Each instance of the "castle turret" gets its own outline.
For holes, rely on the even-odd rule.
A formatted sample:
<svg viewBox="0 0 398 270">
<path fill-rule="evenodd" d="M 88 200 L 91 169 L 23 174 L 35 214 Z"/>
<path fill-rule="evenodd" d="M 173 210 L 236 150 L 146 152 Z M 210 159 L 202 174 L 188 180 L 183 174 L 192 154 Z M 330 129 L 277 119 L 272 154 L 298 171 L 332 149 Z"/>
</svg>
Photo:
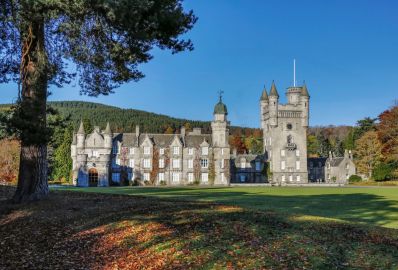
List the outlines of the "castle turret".
<svg viewBox="0 0 398 270">
<path fill-rule="evenodd" d="M 106 128 L 104 132 L 104 147 L 107 148 L 111 149 L 112 147 L 112 135 L 113 137 L 109 122 L 107 122 Z"/>
<path fill-rule="evenodd" d="M 274 81 L 272 83 L 270 92 L 269 97 L 269 121 L 270 125 L 274 127 L 278 125 L 278 109 L 279 95 L 276 88 Z"/>
<path fill-rule="evenodd" d="M 228 144 L 227 123 L 227 116 L 228 114 L 226 105 L 222 102 L 222 97 L 220 94 L 219 101 L 215 106 L 214 111 L 214 119 L 211 124 L 212 130 L 213 145 L 221 147 L 225 146 Z"/>
<path fill-rule="evenodd" d="M 79 128 L 77 134 L 77 148 L 84 148 L 85 137 L 85 133 L 83 123 L 83 121 L 81 120 Z"/>
<path fill-rule="evenodd" d="M 301 86 L 300 99 L 300 103 L 302 110 L 302 126 L 304 127 L 308 127 L 309 125 L 309 101 L 310 97 L 306 86 L 305 81 L 302 87 Z"/>
<path fill-rule="evenodd" d="M 266 129 L 265 120 L 265 115 L 268 111 L 269 100 L 267 92 L 265 86 L 264 87 L 264 88 L 260 98 L 260 111 L 261 115 L 260 116 L 262 127 L 264 129 Z"/>
</svg>

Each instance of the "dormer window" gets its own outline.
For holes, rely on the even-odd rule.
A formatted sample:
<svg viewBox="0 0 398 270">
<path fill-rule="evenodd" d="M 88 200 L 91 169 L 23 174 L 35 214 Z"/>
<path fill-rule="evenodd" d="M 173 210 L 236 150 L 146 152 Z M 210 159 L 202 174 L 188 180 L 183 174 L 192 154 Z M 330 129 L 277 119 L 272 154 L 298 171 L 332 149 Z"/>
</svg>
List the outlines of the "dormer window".
<svg viewBox="0 0 398 270">
<path fill-rule="evenodd" d="M 150 155 L 150 147 L 146 146 L 144 148 L 144 155 Z"/>
<path fill-rule="evenodd" d="M 162 155 L 164 155 L 164 148 L 160 148 L 159 150 L 159 154 Z"/>
<path fill-rule="evenodd" d="M 178 146 L 174 146 L 173 149 L 173 154 L 175 155 L 179 155 L 180 150 Z"/>
</svg>

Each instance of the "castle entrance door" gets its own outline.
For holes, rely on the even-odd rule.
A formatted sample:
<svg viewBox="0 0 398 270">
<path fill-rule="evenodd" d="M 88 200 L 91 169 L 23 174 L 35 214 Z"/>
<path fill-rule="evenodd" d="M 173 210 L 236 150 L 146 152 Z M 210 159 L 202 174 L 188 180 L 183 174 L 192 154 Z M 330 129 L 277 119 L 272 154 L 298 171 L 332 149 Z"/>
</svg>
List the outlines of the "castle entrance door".
<svg viewBox="0 0 398 270">
<path fill-rule="evenodd" d="M 91 168 L 90 170 L 89 168 L 89 175 L 88 173 L 89 182 L 89 186 L 91 187 L 98 186 L 98 172 L 95 168 Z"/>
</svg>

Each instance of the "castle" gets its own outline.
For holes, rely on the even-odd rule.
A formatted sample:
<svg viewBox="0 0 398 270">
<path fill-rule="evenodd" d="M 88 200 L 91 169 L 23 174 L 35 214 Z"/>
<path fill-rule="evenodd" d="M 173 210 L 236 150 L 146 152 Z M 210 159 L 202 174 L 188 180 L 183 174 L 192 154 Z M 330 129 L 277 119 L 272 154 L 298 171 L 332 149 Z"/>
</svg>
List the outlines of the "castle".
<svg viewBox="0 0 398 270">
<path fill-rule="evenodd" d="M 157 134 L 141 133 L 138 125 L 134 133 L 113 133 L 108 122 L 104 131 L 96 126 L 91 134 L 86 134 L 82 122 L 77 133 L 73 135 L 73 141 L 71 147 L 71 155 L 73 162 L 73 184 L 77 186 L 96 186 L 125 185 L 132 183 L 143 185 L 165 185 L 174 186 L 194 184 L 227 186 L 231 183 L 269 183 L 278 185 L 291 184 L 306 184 L 310 182 L 331 182 L 345 183 L 350 175 L 355 174 L 355 166 L 352 160 L 352 156 L 347 154 L 341 158 L 330 157 L 324 160 L 307 160 L 307 131 L 309 123 L 309 102 L 310 98 L 306 85 L 289 87 L 286 92 L 287 104 L 280 104 L 278 91 L 273 81 L 269 93 L 264 89 L 260 98 L 261 126 L 263 133 L 264 150 L 262 155 L 232 153 L 228 142 L 229 132 L 228 112 L 221 96 L 213 111 L 214 118 L 211 124 L 211 134 L 202 134 L 200 127 L 188 132 L 182 127 L 179 134 Z"/>
</svg>

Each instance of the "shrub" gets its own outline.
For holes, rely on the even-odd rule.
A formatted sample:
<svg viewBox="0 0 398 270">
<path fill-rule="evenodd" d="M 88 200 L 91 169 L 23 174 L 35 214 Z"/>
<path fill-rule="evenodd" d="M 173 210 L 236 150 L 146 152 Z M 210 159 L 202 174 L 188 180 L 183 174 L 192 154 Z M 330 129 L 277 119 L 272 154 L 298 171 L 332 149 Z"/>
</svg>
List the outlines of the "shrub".
<svg viewBox="0 0 398 270">
<path fill-rule="evenodd" d="M 397 168 L 398 166 L 397 162 L 391 162 L 389 163 L 381 163 L 374 168 L 372 176 L 373 180 L 378 181 L 387 181 L 393 179 L 394 179 L 394 172 Z"/>
<path fill-rule="evenodd" d="M 159 182 L 160 186 L 166 186 L 166 181 L 162 180 Z"/>
<path fill-rule="evenodd" d="M 362 181 L 362 178 L 360 176 L 356 175 L 351 175 L 349 178 L 349 183 L 353 183 Z"/>
<path fill-rule="evenodd" d="M 146 186 L 147 186 L 151 185 L 150 181 L 146 180 L 144 182 L 145 187 Z"/>
</svg>

